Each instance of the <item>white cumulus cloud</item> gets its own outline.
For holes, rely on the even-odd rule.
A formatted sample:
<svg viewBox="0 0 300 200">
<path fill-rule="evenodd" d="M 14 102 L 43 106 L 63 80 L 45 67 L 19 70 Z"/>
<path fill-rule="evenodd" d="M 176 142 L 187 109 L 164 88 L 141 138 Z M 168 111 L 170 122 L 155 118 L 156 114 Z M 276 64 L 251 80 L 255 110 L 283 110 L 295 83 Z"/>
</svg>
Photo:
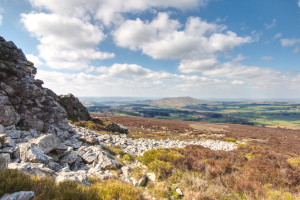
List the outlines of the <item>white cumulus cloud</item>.
<svg viewBox="0 0 300 200">
<path fill-rule="evenodd" d="M 97 26 L 74 17 L 69 17 L 56 14 L 35 13 L 21 14 L 21 20 L 27 30 L 39 40 L 40 44 L 38 47 L 40 54 L 39 56 L 46 61 L 47 65 L 54 68 L 59 68 L 86 69 L 91 60 L 114 58 L 114 53 L 103 52 L 99 51 L 96 47 L 105 37 L 101 29 Z"/>
<path fill-rule="evenodd" d="M 251 36 L 244 37 L 240 37 L 234 32 L 226 30 L 226 26 L 207 22 L 197 17 L 191 17 L 186 23 L 183 30 L 181 30 L 182 25 L 176 20 L 170 19 L 168 13 L 158 13 L 158 16 L 150 22 L 139 20 L 141 19 L 131 20 L 126 20 L 114 33 L 114 39 L 117 45 L 129 48 L 132 50 L 140 50 L 145 54 L 150 56 L 155 59 L 186 59 L 200 56 L 205 57 L 210 56 L 217 52 L 222 52 L 234 49 L 235 47 L 252 41 Z"/>
<path fill-rule="evenodd" d="M 183 10 L 192 9 L 200 6 L 204 6 L 211 0 L 187 0 L 183 1 L 179 0 L 163 0 L 165 1 L 157 0 L 126 0 L 128 1 L 120 0 L 84 0 L 86 1 L 78 0 L 53 0 L 49 1 L 45 0 L 30 0 L 32 5 L 38 8 L 43 8 L 62 15 L 74 16 L 86 19 L 95 18 L 93 19 L 101 20 L 104 24 L 108 25 L 113 24 L 118 24 L 124 20 L 123 13 L 138 12 L 146 10 L 152 8 L 164 8 L 171 7 Z"/>
</svg>

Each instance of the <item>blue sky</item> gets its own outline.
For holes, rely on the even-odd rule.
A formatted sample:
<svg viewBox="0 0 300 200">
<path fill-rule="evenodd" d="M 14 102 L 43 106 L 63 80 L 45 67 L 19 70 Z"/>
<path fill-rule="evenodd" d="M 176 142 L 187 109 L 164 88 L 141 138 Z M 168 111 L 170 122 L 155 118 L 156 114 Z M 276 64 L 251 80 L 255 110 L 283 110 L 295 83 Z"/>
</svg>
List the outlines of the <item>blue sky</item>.
<svg viewBox="0 0 300 200">
<path fill-rule="evenodd" d="M 162 0 L 63 0 L 0 0 L 0 33 L 5 39 L 14 41 L 17 46 L 22 48 L 28 59 L 32 61 L 38 69 L 37 77 L 45 82 L 44 86 L 50 88 L 59 94 L 72 93 L 78 96 L 124 96 L 147 97 L 186 96 L 206 99 L 213 98 L 223 99 L 227 98 L 250 99 L 300 99 L 300 0 Z"/>
</svg>

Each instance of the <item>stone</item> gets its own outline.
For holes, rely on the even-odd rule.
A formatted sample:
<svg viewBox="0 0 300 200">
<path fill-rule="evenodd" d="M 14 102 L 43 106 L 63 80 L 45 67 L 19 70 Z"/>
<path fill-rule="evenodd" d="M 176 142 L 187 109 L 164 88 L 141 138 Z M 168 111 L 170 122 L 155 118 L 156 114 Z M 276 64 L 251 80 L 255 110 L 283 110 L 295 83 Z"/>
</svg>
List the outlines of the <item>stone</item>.
<svg viewBox="0 0 300 200">
<path fill-rule="evenodd" d="M 101 151 L 101 149 L 99 147 L 91 146 L 89 148 L 88 146 L 85 150 L 85 152 L 82 156 L 82 159 L 89 164 L 93 163 L 96 159 L 100 153 Z"/>
<path fill-rule="evenodd" d="M 60 104 L 66 111 L 69 119 L 73 121 L 88 121 L 92 119 L 88 111 L 82 104 L 74 95 L 70 94 L 66 95 L 62 95 L 58 96 L 58 101 Z"/>
<path fill-rule="evenodd" d="M 133 186 L 138 186 L 138 183 L 134 177 L 130 177 L 131 182 Z"/>
<path fill-rule="evenodd" d="M 14 147 L 15 145 L 15 143 L 13 139 L 12 139 L 8 136 L 6 136 L 3 143 L 3 146 L 8 147 Z"/>
<path fill-rule="evenodd" d="M 126 127 L 113 123 L 111 123 L 105 128 L 109 131 L 114 132 L 118 132 L 122 134 L 128 134 L 128 129 Z"/>
<path fill-rule="evenodd" d="M 179 197 L 183 197 L 184 195 L 181 189 L 182 188 L 177 187 L 175 190 Z"/>
<path fill-rule="evenodd" d="M 60 159 L 60 162 L 63 163 L 68 163 L 70 165 L 74 163 L 76 162 L 74 161 L 76 161 L 78 157 L 75 151 L 71 151 L 71 152 Z"/>
<path fill-rule="evenodd" d="M 130 174 L 132 170 L 131 167 L 127 166 L 123 166 L 121 169 L 122 172 L 125 177 L 129 176 L 129 174 Z"/>
<path fill-rule="evenodd" d="M 9 163 L 10 163 L 10 154 L 6 153 L 1 153 L 0 156 L 0 170 L 5 169 L 7 168 Z"/>
<path fill-rule="evenodd" d="M 23 162 L 43 163 L 45 164 L 50 163 L 48 162 L 52 160 L 52 158 L 44 154 L 42 150 L 41 150 L 37 147 L 30 143 L 24 143 L 20 145 L 19 146 L 20 157 Z"/>
<path fill-rule="evenodd" d="M 97 158 L 93 164 L 94 168 L 95 166 L 97 167 L 101 167 L 99 168 L 104 169 L 109 168 L 109 169 L 113 168 L 115 169 L 119 167 L 120 165 L 120 163 L 106 151 L 105 150 L 101 150 L 101 152 L 99 153 Z"/>
<path fill-rule="evenodd" d="M 79 170 L 75 172 L 71 171 L 67 172 L 63 171 L 59 173 L 55 180 L 58 183 L 67 180 L 72 180 L 84 185 L 88 186 L 89 184 L 88 175 L 86 171 L 82 170 Z"/>
<path fill-rule="evenodd" d="M 149 181 L 155 182 L 156 179 L 156 175 L 153 173 L 147 173 L 146 175 Z"/>
<path fill-rule="evenodd" d="M 140 179 L 138 183 L 138 187 L 139 186 L 145 187 L 147 184 L 148 180 L 146 175 L 144 174 Z"/>
<path fill-rule="evenodd" d="M 47 167 L 43 164 L 37 163 L 24 162 L 22 163 L 10 163 L 8 166 L 9 169 L 16 169 L 24 173 L 25 173 L 37 176 L 41 178 L 44 178 L 49 177 L 55 174 L 55 171 Z"/>
<path fill-rule="evenodd" d="M 28 200 L 32 199 L 35 195 L 36 194 L 32 191 L 19 191 L 21 192 L 16 192 L 11 194 L 7 194 L 0 198 L 0 200 Z"/>
<path fill-rule="evenodd" d="M 67 146 L 66 146 L 62 143 L 61 142 L 60 138 L 59 138 L 52 134 L 46 134 L 48 135 L 43 135 L 31 142 L 34 144 L 46 154 L 49 153 L 54 150 L 66 150 L 67 148 Z"/>
<path fill-rule="evenodd" d="M 0 125 L 0 134 L 4 134 L 5 130 L 4 126 L 1 124 Z"/>
<path fill-rule="evenodd" d="M 9 105 L 0 105 L 0 123 L 5 126 L 9 126 L 15 124 L 19 122 L 20 118 L 19 114 L 15 111 L 14 107 Z"/>
</svg>

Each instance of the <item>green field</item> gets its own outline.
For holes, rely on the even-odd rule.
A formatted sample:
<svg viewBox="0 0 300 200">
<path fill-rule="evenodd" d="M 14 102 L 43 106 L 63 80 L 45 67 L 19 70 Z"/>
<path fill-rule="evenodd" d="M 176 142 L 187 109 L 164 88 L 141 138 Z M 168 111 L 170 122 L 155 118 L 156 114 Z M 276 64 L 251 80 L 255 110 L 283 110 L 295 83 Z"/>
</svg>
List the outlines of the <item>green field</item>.
<svg viewBox="0 0 300 200">
<path fill-rule="evenodd" d="M 106 106 L 102 108 L 101 106 L 94 106 L 88 107 L 88 111 L 97 113 L 118 115 L 135 116 L 164 119 L 179 120 L 210 122 L 221 123 L 244 124 L 260 126 L 265 126 L 295 129 L 300 129 L 300 104 L 296 103 L 272 102 L 210 102 L 212 103 L 200 104 L 192 104 L 176 106 L 163 104 L 165 105 L 140 104 L 136 103 L 132 104 L 131 103 L 123 104 L 120 106 Z"/>
</svg>

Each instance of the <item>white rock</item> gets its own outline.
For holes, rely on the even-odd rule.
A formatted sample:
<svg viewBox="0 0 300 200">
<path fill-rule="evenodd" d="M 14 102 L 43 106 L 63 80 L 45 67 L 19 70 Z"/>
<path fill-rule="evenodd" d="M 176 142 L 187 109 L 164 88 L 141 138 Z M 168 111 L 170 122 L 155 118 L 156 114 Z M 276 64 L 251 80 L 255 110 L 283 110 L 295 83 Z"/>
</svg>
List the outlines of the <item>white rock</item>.
<svg viewBox="0 0 300 200">
<path fill-rule="evenodd" d="M 20 145 L 19 146 L 20 157 L 23 162 L 44 163 L 47 164 L 52 158 L 46 155 L 37 147 L 30 143 L 25 143 Z"/>
<path fill-rule="evenodd" d="M 184 195 L 181 189 L 178 187 L 179 188 L 175 188 L 177 189 L 175 190 L 179 197 L 183 197 Z"/>
<path fill-rule="evenodd" d="M 1 199 L 0 197 L 0 200 L 29 200 L 33 198 L 34 196 L 35 195 L 33 191 L 19 191 L 21 192 L 16 192 L 12 194 L 7 194 L 2 197 Z"/>
<path fill-rule="evenodd" d="M 80 171 L 72 172 L 74 171 L 67 172 L 63 171 L 59 173 L 55 180 L 59 183 L 60 182 L 67 180 L 72 180 L 85 185 L 89 185 L 88 176 L 87 172 L 83 170 L 78 170 Z"/>
<path fill-rule="evenodd" d="M 72 151 L 71 152 L 60 159 L 60 162 L 63 163 L 67 163 L 71 165 L 72 164 L 76 161 L 78 156 L 77 156 L 76 152 Z"/>
<path fill-rule="evenodd" d="M 154 182 L 156 178 L 156 175 L 153 173 L 147 173 L 146 175 L 149 181 L 150 181 Z"/>
<path fill-rule="evenodd" d="M 48 168 L 44 165 L 39 163 L 35 163 L 26 162 L 22 163 L 10 163 L 8 166 L 9 169 L 16 169 L 24 173 L 26 173 L 34 175 L 42 178 L 49 177 L 55 174 L 55 171 Z"/>
<path fill-rule="evenodd" d="M 131 167 L 127 166 L 123 166 L 121 169 L 122 172 L 125 177 L 129 176 L 129 174 L 130 174 L 132 170 Z"/>
<path fill-rule="evenodd" d="M 46 134 L 48 135 L 43 135 L 31 142 L 34 144 L 40 148 L 38 149 L 40 149 L 46 154 L 54 150 L 66 150 L 67 148 L 63 143 L 62 145 L 60 138 L 59 138 L 52 134 Z"/>
</svg>

